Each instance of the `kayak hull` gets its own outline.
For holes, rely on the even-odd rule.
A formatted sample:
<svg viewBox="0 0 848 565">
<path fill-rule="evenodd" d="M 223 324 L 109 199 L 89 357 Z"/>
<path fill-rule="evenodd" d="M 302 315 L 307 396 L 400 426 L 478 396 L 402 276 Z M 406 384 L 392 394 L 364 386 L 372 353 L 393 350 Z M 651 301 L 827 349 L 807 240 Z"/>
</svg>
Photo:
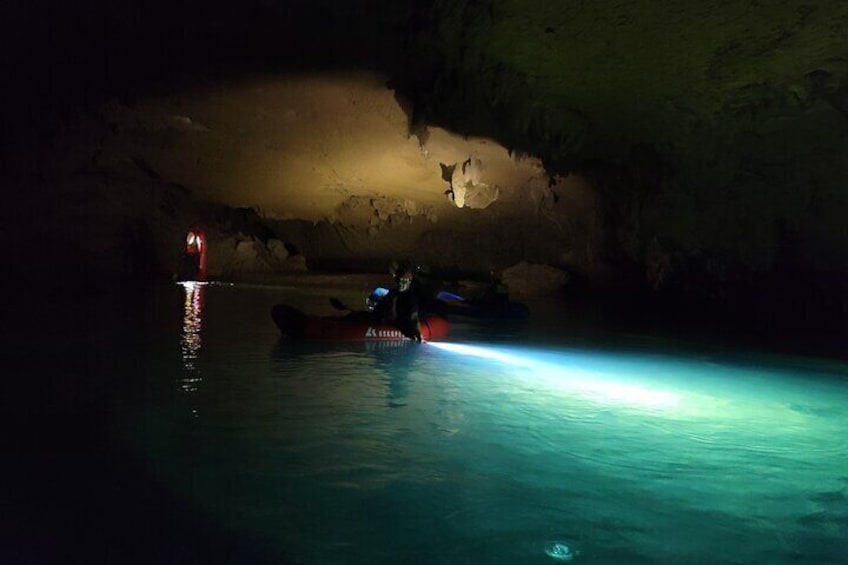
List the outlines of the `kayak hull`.
<svg viewBox="0 0 848 565">
<path fill-rule="evenodd" d="M 272 309 L 271 316 L 283 336 L 287 338 L 318 341 L 345 342 L 398 341 L 409 339 L 396 326 L 389 324 L 378 324 L 353 316 L 310 316 L 291 306 L 277 303 Z M 421 339 L 428 341 L 442 339 L 448 335 L 449 324 L 443 317 L 428 315 L 421 318 Z"/>
</svg>

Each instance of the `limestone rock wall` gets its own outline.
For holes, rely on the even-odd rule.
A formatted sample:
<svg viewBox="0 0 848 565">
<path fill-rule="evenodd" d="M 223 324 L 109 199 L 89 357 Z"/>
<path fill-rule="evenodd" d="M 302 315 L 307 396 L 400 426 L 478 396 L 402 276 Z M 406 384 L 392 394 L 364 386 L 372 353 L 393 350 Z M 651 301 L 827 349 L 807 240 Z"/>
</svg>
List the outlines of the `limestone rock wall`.
<svg viewBox="0 0 848 565">
<path fill-rule="evenodd" d="M 271 239 L 266 242 L 255 236 L 247 236 L 239 232 L 238 234 L 215 234 L 208 237 L 208 275 L 210 279 L 233 281 L 291 272 L 303 272 L 307 270 L 306 258 L 298 253 L 291 253 L 280 239 Z"/>
</svg>

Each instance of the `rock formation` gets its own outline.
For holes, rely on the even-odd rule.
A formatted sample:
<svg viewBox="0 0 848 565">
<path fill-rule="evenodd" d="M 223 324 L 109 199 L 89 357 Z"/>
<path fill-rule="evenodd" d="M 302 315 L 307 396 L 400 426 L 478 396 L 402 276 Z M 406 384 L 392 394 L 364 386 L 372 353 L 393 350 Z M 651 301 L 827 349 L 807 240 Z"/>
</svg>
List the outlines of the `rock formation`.
<svg viewBox="0 0 848 565">
<path fill-rule="evenodd" d="M 92 0 L 87 8 L 39 12 L 27 6 L 5 18 L 9 74 L 19 80 L 4 107 L 3 180 L 19 199 L 13 210 L 39 210 L 38 214 L 10 214 L 5 226 L 13 256 L 30 278 L 42 277 L 60 264 L 68 274 L 90 272 L 101 278 L 168 274 L 175 260 L 172 244 L 192 221 L 221 225 L 216 273 L 284 271 L 291 265 L 269 241 L 279 240 L 315 265 L 374 266 L 400 254 L 416 256 L 438 268 L 485 272 L 526 261 L 565 270 L 591 285 L 739 305 L 790 303 L 822 315 L 845 311 L 848 281 L 848 233 L 845 229 L 848 123 L 848 63 L 844 55 L 848 6 L 835 0 L 802 5 L 791 2 L 663 6 L 646 3 L 506 3 L 489 0 L 373 2 L 364 18 L 356 7 L 326 0 L 304 3 L 262 0 L 238 7 L 207 2 L 201 10 L 152 1 L 143 16 L 127 18 L 117 5 Z M 224 223 L 248 209 L 258 222 L 246 231 Z M 23 238 L 38 242 L 45 255 L 33 262 Z M 46 25 L 26 35 L 17 28 L 37 16 Z"/>
</svg>

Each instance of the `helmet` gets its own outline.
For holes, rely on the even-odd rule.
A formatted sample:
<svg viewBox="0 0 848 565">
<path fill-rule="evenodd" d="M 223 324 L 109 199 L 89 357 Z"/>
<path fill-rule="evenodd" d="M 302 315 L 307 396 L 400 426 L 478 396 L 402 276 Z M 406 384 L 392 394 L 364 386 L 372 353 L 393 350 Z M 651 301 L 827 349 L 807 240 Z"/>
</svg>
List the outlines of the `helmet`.
<svg viewBox="0 0 848 565">
<path fill-rule="evenodd" d="M 393 261 L 391 265 L 393 269 L 392 275 L 396 278 L 398 278 L 407 272 L 415 272 L 415 267 L 412 261 L 405 259 L 400 261 Z"/>
</svg>

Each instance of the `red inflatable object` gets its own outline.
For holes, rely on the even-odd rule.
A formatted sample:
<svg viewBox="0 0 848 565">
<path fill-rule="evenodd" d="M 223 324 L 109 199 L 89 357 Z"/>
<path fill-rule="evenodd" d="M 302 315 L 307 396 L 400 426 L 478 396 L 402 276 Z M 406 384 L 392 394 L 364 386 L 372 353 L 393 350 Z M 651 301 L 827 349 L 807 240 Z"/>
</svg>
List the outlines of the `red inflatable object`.
<svg viewBox="0 0 848 565">
<path fill-rule="evenodd" d="M 183 254 L 183 262 L 179 278 L 184 281 L 206 281 L 207 277 L 207 243 L 205 232 L 195 225 L 188 233 L 186 237 L 185 246 Z"/>
<path fill-rule="evenodd" d="M 293 307 L 279 303 L 272 308 L 271 317 L 285 338 L 324 341 L 393 341 L 408 340 L 396 326 L 388 324 L 375 324 L 354 316 L 309 316 Z M 449 325 L 445 319 L 437 316 L 428 315 L 421 318 L 421 336 L 424 341 L 443 339 L 448 335 Z"/>
</svg>

